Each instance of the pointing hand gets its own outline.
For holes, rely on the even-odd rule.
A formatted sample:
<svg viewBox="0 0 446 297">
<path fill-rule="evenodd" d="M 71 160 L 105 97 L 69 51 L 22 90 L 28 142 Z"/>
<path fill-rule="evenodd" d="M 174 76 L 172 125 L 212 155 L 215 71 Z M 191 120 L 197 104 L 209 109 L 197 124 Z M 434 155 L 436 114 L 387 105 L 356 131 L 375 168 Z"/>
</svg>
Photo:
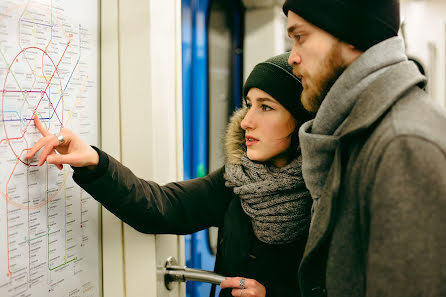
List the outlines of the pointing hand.
<svg viewBox="0 0 446 297">
<path fill-rule="evenodd" d="M 48 163 L 56 165 L 59 169 L 63 169 L 63 163 L 77 167 L 87 167 L 92 170 L 99 162 L 99 157 L 96 151 L 71 130 L 65 128 L 61 129 L 59 135 L 63 137 L 59 137 L 49 132 L 42 124 L 38 117 L 34 116 L 35 127 L 39 130 L 43 137 L 39 139 L 27 154 L 26 157 L 28 159 L 32 158 L 39 150 L 43 149 L 38 162 L 38 166 L 43 165 L 47 161 Z"/>
</svg>

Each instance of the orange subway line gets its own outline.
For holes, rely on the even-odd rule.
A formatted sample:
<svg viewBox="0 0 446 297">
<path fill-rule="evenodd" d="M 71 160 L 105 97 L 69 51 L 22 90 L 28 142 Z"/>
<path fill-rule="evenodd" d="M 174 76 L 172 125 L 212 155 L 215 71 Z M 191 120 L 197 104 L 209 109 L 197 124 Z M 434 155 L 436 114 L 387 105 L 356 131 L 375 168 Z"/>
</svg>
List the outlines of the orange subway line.
<svg viewBox="0 0 446 297">
<path fill-rule="evenodd" d="M 67 45 L 58 63 L 55 67 L 55 70 L 52 75 L 50 79 L 47 83 L 46 87 L 43 92 L 42 90 L 42 95 L 33 112 L 31 118 L 28 122 L 25 128 L 23 133 L 20 137 L 16 138 L 6 138 L 1 140 L 1 141 L 8 140 L 18 140 L 23 138 L 26 133 L 29 126 L 32 121 L 43 98 L 45 94 L 48 89 L 51 82 L 54 77 L 54 76 L 58 70 L 59 65 L 61 62 L 67 50 L 71 43 L 71 41 L 68 41 Z M 30 49 L 36 49 L 42 51 L 44 51 L 42 49 L 35 47 L 29 47 L 24 49 L 12 60 L 14 61 L 17 57 L 19 55 L 24 51 Z"/>
<path fill-rule="evenodd" d="M 47 45 L 44 51 L 46 53 L 48 49 L 48 48 L 52 42 L 53 34 L 53 1 L 51 0 L 50 18 L 51 18 L 50 36 L 50 40 Z M 45 80 L 46 81 L 48 82 L 44 72 L 44 55 L 42 55 L 42 75 Z"/>
<path fill-rule="evenodd" d="M 10 269 L 10 251 L 9 232 L 9 210 L 8 212 L 9 206 L 9 202 L 8 185 L 16 168 L 19 163 L 19 159 L 17 159 L 13 170 L 12 171 L 11 175 L 10 175 L 6 184 L 6 225 L 7 245 L 7 249 L 8 267 L 8 271 L 7 275 L 9 278 L 12 274 L 11 270 Z M 25 151 L 24 149 L 21 154 Z"/>
</svg>

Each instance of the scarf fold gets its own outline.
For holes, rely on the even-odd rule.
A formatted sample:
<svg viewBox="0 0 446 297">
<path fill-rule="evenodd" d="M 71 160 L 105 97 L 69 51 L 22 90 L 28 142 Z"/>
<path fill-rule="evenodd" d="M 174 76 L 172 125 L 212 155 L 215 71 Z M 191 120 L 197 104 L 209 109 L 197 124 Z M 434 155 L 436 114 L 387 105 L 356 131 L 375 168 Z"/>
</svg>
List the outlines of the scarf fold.
<svg viewBox="0 0 446 297">
<path fill-rule="evenodd" d="M 233 188 L 234 193 L 240 197 L 242 207 L 244 211 L 251 219 L 252 224 L 255 236 L 261 241 L 268 244 L 281 244 L 290 243 L 307 234 L 310 221 L 310 212 L 312 200 L 303 180 L 301 168 L 302 158 L 300 156 L 287 165 L 281 168 L 277 168 L 271 165 L 251 161 L 245 154 L 241 158 L 241 164 L 230 163 L 226 164 L 225 172 L 226 186 Z"/>
<path fill-rule="evenodd" d="M 401 37 L 393 37 L 382 42 L 372 47 L 365 52 L 344 71 L 329 91 L 316 115 L 315 119 L 302 125 L 299 131 L 299 138 L 303 159 L 303 175 L 307 186 L 316 205 L 321 194 L 329 171 L 331 167 L 335 152 L 339 144 L 339 135 L 341 135 L 343 124 L 348 117 L 356 102 L 360 94 L 381 74 L 392 66 L 407 60 L 404 50 L 404 45 Z"/>
</svg>

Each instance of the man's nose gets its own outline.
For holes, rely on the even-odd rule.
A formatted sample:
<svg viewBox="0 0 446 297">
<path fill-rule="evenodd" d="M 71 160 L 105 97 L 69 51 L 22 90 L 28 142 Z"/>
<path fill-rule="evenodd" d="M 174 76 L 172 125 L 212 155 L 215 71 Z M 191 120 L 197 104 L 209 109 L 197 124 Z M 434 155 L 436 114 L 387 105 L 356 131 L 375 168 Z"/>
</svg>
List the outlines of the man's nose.
<svg viewBox="0 0 446 297">
<path fill-rule="evenodd" d="M 301 63 L 301 57 L 298 51 L 297 46 L 293 46 L 293 47 L 290 53 L 288 60 L 288 64 L 292 66 L 295 66 Z"/>
</svg>

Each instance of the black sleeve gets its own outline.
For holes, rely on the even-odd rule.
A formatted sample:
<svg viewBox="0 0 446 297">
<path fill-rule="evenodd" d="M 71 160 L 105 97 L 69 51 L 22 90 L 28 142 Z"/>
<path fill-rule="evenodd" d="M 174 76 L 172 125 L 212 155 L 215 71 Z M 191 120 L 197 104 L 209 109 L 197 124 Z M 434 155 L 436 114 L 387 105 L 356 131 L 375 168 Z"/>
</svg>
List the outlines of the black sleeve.
<svg viewBox="0 0 446 297">
<path fill-rule="evenodd" d="M 92 172 L 79 171 L 75 169 L 73 179 L 96 200 L 122 220 L 140 232 L 155 234 L 189 234 L 213 226 L 221 226 L 226 208 L 233 196 L 232 191 L 225 186 L 224 173 L 224 166 L 205 177 L 181 182 L 175 182 L 162 186 L 154 182 L 141 179 L 137 177 L 126 167 L 113 158 L 98 150 L 101 160 L 106 160 L 104 164 L 100 165 Z M 102 166 L 107 165 L 104 170 Z"/>
</svg>

